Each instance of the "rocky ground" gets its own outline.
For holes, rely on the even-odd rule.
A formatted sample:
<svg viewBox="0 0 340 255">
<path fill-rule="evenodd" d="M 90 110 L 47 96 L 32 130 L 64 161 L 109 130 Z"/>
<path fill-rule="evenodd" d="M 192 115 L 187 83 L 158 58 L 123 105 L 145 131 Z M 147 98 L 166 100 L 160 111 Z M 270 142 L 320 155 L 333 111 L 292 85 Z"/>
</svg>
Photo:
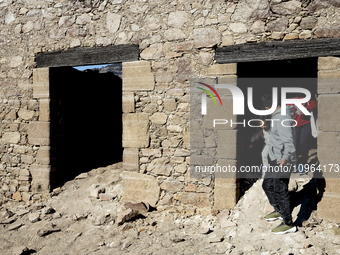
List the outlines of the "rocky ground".
<svg viewBox="0 0 340 255">
<path fill-rule="evenodd" d="M 218 212 L 213 210 L 211 215 L 205 215 L 185 214 L 173 211 L 159 211 L 148 208 L 147 204 L 142 203 L 126 204 L 121 201 L 121 165 L 117 164 L 104 168 L 94 169 L 88 173 L 84 173 L 73 180 L 68 182 L 62 187 L 53 191 L 49 197 L 42 200 L 24 204 L 10 201 L 0 206 L 0 240 L 1 254 L 114 254 L 241 254 L 259 254 L 263 255 L 282 254 L 340 254 L 339 228 L 337 224 L 324 221 L 318 217 L 309 202 L 308 197 L 314 187 L 311 176 L 291 179 L 290 189 L 295 197 L 293 216 L 298 226 L 298 232 L 284 235 L 273 235 L 270 230 L 280 223 L 279 221 L 269 223 L 263 220 L 263 215 L 272 210 L 261 187 L 262 180 L 256 181 L 240 200 L 234 209 Z"/>
</svg>

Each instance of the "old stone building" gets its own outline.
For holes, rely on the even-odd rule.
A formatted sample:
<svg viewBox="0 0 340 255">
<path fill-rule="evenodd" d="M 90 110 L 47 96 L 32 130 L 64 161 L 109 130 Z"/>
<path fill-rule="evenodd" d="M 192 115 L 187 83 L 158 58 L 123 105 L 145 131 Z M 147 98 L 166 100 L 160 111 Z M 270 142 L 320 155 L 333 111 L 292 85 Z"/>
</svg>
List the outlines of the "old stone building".
<svg viewBox="0 0 340 255">
<path fill-rule="evenodd" d="M 285 70 L 285 61 L 295 62 L 294 75 L 304 77 L 308 65 L 308 77 L 319 78 L 317 86 L 319 119 L 318 154 L 320 164 L 339 164 L 339 148 L 340 116 L 338 112 L 340 85 L 335 80 L 340 77 L 340 30 L 338 13 L 340 6 L 339 1 L 303 0 L 233 0 L 130 0 L 0 0 L 0 102 L 1 106 L 0 151 L 0 198 L 28 201 L 38 199 L 57 185 L 56 180 L 65 174 L 60 163 L 63 149 L 67 148 L 67 159 L 78 172 L 85 170 L 88 161 L 101 156 L 102 149 L 117 146 L 123 149 L 123 199 L 130 201 L 145 201 L 161 210 L 168 208 L 209 214 L 212 208 L 221 209 L 234 206 L 239 196 L 239 183 L 237 178 L 215 178 L 208 176 L 201 178 L 190 178 L 190 129 L 195 129 L 190 122 L 190 87 L 198 80 L 211 84 L 231 82 L 237 85 L 236 77 L 251 77 L 251 69 L 260 68 L 264 77 L 268 71 L 264 68 L 274 66 L 280 70 L 279 77 L 290 77 L 291 73 Z M 223 157 L 219 160 L 236 166 L 239 162 L 238 128 L 232 128 L 203 134 L 205 143 L 213 143 L 217 139 L 225 140 Z M 329 177 L 318 211 L 321 216 L 331 220 L 339 220 L 340 196 L 339 179 Z M 101 76 L 96 78 L 85 76 L 69 69 L 73 66 L 103 64 L 122 63 L 122 80 Z M 58 125 L 67 119 L 73 120 L 68 127 L 77 126 L 74 130 L 63 131 Z M 109 80 L 117 80 L 118 87 L 111 89 Z M 87 145 L 84 139 L 102 142 Z M 58 142 L 63 135 L 67 138 L 61 146 Z M 109 84 L 101 87 L 100 78 Z M 75 103 L 62 104 L 67 98 Z M 122 102 L 122 107 L 115 105 L 110 102 Z M 199 160 L 209 161 L 209 154 Z M 121 124 L 124 132 L 119 136 Z M 226 99 L 231 104 L 231 97 Z"/>
</svg>

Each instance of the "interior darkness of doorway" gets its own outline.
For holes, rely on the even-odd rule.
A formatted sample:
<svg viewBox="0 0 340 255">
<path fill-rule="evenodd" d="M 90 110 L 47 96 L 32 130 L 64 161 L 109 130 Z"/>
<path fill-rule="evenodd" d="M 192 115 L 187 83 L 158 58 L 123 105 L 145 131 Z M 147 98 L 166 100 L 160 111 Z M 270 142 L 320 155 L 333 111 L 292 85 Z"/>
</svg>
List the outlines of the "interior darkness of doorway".
<svg viewBox="0 0 340 255">
<path fill-rule="evenodd" d="M 82 72 L 70 67 L 59 67 L 50 69 L 50 89 L 51 101 L 50 105 L 51 113 L 51 131 L 50 135 L 51 143 L 51 165 L 52 169 L 51 184 L 52 188 L 57 187 L 72 179 L 79 174 L 95 168 L 107 166 L 122 161 L 122 79 L 111 72 L 105 73 L 101 73 L 97 70 L 89 70 Z"/>
<path fill-rule="evenodd" d="M 279 92 L 281 86 L 290 86 L 303 87 L 311 91 L 312 99 L 315 100 L 317 96 L 317 58 L 308 58 L 304 59 L 298 59 L 274 61 L 237 63 L 237 75 L 239 79 L 238 84 L 247 99 L 247 87 L 253 87 L 253 95 L 254 107 L 259 110 L 260 108 L 262 94 L 272 94 L 272 87 L 278 87 Z M 238 158 L 242 165 L 259 165 L 262 163 L 261 154 L 263 143 L 256 144 L 250 150 L 250 137 L 256 132 L 254 128 L 246 127 L 245 128 L 238 126 Z M 275 83 L 259 84 L 255 88 L 252 79 L 241 79 L 243 78 L 316 78 L 314 79 L 308 79 L 308 83 L 300 84 Z M 254 181 L 250 179 L 240 179 L 241 193 L 241 197 L 246 190 L 250 188 Z M 245 116 L 239 116 L 243 119 L 258 119 L 258 117 L 249 112 L 247 105 L 245 105 Z M 311 147 L 316 149 L 316 139 L 311 139 L 310 143 Z M 241 121 L 239 117 L 238 121 Z"/>
</svg>

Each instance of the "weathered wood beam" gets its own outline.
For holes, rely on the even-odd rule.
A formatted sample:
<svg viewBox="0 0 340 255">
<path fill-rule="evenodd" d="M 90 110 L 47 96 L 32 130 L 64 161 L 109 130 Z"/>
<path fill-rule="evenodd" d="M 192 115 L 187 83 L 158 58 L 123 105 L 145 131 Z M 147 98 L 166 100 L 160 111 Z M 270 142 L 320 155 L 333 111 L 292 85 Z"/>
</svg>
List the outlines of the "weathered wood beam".
<svg viewBox="0 0 340 255">
<path fill-rule="evenodd" d="M 215 58 L 218 63 L 228 63 L 247 62 L 264 61 L 277 60 L 292 59 L 316 57 L 331 56 L 340 55 L 340 38 L 317 38 L 319 39 L 303 40 L 275 41 L 255 43 L 251 43 L 228 46 L 217 48 Z"/>
<path fill-rule="evenodd" d="M 77 48 L 69 49 L 65 51 L 52 52 L 46 53 L 41 53 L 36 56 L 36 62 L 38 68 L 45 67 L 51 67 L 74 66 L 87 65 L 104 64 L 108 64 L 118 62 L 135 61 L 139 59 L 139 45 L 117 45 L 115 46 L 102 47 L 84 48 Z"/>
</svg>

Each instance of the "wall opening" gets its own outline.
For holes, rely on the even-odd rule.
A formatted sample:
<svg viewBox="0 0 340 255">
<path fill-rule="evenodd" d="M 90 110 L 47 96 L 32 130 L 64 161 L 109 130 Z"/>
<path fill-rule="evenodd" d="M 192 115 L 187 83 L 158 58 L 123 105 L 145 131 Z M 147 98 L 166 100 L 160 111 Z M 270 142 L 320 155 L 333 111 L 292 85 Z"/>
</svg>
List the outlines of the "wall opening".
<svg viewBox="0 0 340 255">
<path fill-rule="evenodd" d="M 50 133 L 51 149 L 50 153 L 51 165 L 51 184 L 52 188 L 57 187 L 72 179 L 79 174 L 95 168 L 107 166 L 122 161 L 122 85 L 121 72 L 122 68 L 121 63 L 117 64 L 81 71 L 71 67 L 60 67 L 50 68 L 50 107 L 51 129 Z"/>
<path fill-rule="evenodd" d="M 272 61 L 237 63 L 238 84 L 247 99 L 247 87 L 253 87 L 253 97 L 254 107 L 257 109 L 261 109 L 261 98 L 263 94 L 272 94 L 272 87 L 277 87 L 280 93 L 281 87 L 302 87 L 307 89 L 311 92 L 312 100 L 316 100 L 317 94 L 317 68 L 318 58 L 306 58 L 304 59 L 280 60 Z M 251 138 L 257 131 L 250 127 L 238 125 L 238 143 L 237 147 L 239 163 L 242 165 L 258 165 L 262 164 L 261 153 L 264 144 L 260 142 L 255 143 L 250 146 L 251 142 L 250 143 Z M 241 197 L 247 189 L 249 189 L 256 180 L 256 178 L 245 178 L 240 180 Z M 316 153 L 317 143 L 315 138 L 310 138 L 309 145 L 310 149 L 309 156 L 309 160 L 316 160 Z M 253 115 L 248 109 L 247 105 L 245 105 L 245 116 L 239 116 L 243 119 L 258 119 L 258 116 Z M 285 80 L 276 78 L 310 78 L 307 83 L 299 83 L 295 81 L 298 79 Z M 248 78 L 262 78 L 259 83 L 254 84 L 252 79 Z M 294 97 L 299 95 L 292 94 L 288 96 Z M 279 93 L 279 98 L 282 95 Z M 262 176 L 260 173 L 258 177 Z"/>
</svg>

